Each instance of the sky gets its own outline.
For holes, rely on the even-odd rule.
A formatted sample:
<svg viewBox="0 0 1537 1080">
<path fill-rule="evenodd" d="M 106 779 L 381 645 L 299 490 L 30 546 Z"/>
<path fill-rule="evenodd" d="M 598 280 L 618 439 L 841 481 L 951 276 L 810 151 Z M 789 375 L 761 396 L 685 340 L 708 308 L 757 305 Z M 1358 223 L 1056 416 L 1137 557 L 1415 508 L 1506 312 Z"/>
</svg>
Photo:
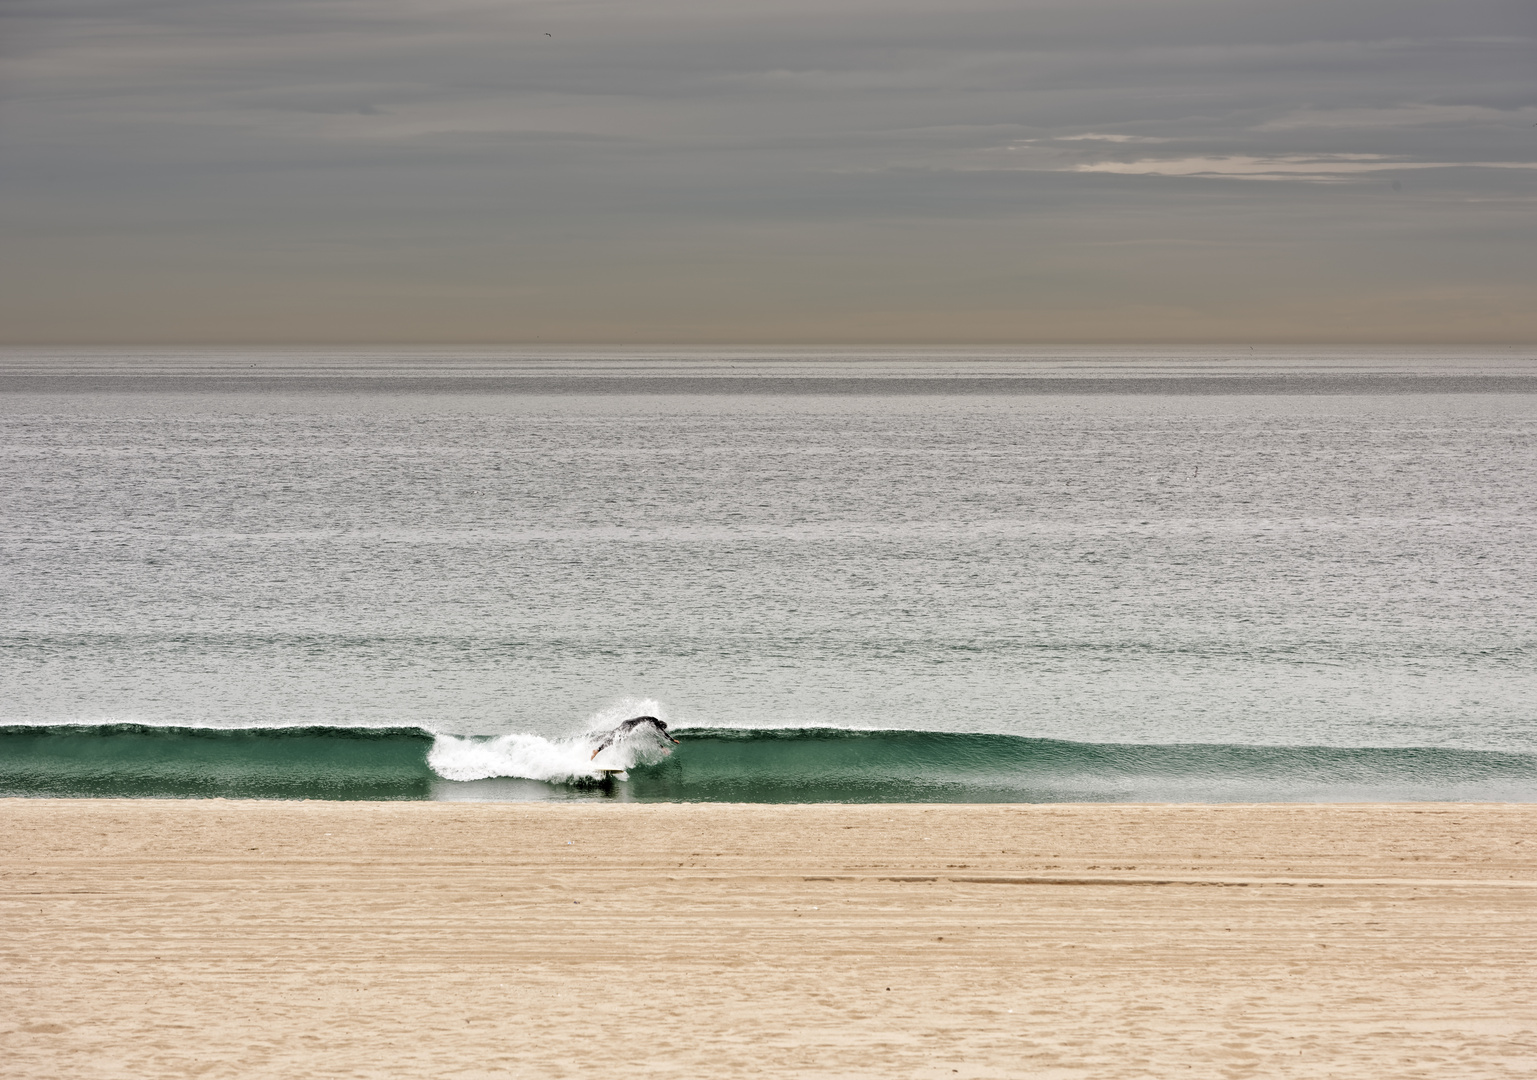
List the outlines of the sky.
<svg viewBox="0 0 1537 1080">
<path fill-rule="evenodd" d="M 1537 342 L 1537 3 L 1526 0 L 95 0 L 0 0 L 0 343 L 560 343 Z"/>
</svg>

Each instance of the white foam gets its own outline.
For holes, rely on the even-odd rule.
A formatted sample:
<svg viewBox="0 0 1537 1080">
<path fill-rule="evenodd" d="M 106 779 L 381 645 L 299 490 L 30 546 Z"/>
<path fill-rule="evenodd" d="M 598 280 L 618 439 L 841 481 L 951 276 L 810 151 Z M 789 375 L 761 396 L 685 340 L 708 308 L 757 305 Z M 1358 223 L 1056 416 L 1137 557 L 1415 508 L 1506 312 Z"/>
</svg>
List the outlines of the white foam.
<svg viewBox="0 0 1537 1080">
<path fill-rule="evenodd" d="M 552 739 L 529 733 L 511 733 L 489 739 L 438 734 L 428 755 L 428 765 L 443 779 L 463 781 L 508 777 L 558 782 L 600 778 L 606 771 L 623 770 L 660 761 L 671 753 L 671 745 L 651 728 L 643 728 L 615 741 L 594 758 L 594 751 L 603 736 L 623 720 L 638 715 L 664 716 L 658 702 L 625 700 L 602 710 L 589 719 L 588 730 L 576 736 Z"/>
</svg>

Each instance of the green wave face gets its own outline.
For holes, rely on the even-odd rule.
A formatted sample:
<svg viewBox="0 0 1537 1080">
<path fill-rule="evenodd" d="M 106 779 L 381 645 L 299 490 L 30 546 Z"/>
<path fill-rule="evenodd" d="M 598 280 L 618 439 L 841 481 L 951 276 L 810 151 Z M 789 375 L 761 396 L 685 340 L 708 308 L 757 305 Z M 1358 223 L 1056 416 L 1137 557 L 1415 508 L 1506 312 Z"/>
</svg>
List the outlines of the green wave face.
<svg viewBox="0 0 1537 1080">
<path fill-rule="evenodd" d="M 75 797 L 198 797 L 367 800 L 430 799 L 434 777 L 424 761 L 434 736 L 418 729 L 369 729 L 322 727 L 263 729 L 160 728 L 135 725 L 0 728 L 0 795 Z"/>
<path fill-rule="evenodd" d="M 630 794 L 637 799 L 753 801 L 929 802 L 1188 801 L 1313 801 L 1462 799 L 1537 800 L 1537 756 L 1447 749 L 1346 749 L 1315 747 L 1263 747 L 1202 744 L 1162 745 L 1091 744 L 996 735 L 895 731 L 861 732 L 813 729 L 774 731 L 679 731 L 679 750 L 663 764 L 631 771 Z"/>
<path fill-rule="evenodd" d="M 1417 800 L 1537 801 L 1537 755 L 1426 748 L 1343 749 L 1316 747 L 1090 744 L 995 735 L 897 731 L 692 729 L 675 732 L 682 742 L 665 762 L 630 768 L 627 781 L 554 783 L 519 776 L 514 762 L 503 775 L 465 782 L 441 779 L 426 763 L 437 737 L 421 729 L 298 728 L 225 730 L 112 725 L 0 728 L 0 796 L 199 797 L 353 799 L 612 799 L 645 801 L 818 802 L 990 802 L 1141 801 L 1165 802 Z"/>
</svg>

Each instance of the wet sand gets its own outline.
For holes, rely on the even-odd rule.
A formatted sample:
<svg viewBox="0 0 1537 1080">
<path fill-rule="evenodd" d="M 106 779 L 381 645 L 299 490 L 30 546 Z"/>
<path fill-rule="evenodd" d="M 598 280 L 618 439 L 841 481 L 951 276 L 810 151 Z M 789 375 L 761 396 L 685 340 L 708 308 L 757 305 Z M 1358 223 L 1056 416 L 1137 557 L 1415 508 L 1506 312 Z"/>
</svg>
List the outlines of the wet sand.
<svg viewBox="0 0 1537 1080">
<path fill-rule="evenodd" d="M 1247 806 L 836 806 L 0 800 L 0 1071 L 7 1077 L 636 1077 L 1531 1077 L 1537 1070 L 1537 805 Z"/>
</svg>

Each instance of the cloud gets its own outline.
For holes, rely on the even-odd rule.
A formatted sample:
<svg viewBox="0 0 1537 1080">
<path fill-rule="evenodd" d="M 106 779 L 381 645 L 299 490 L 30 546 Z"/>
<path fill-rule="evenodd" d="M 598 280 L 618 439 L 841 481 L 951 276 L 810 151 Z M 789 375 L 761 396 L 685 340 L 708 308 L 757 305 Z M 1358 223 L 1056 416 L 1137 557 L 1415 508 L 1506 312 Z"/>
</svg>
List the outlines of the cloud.
<svg viewBox="0 0 1537 1080">
<path fill-rule="evenodd" d="M 1166 138 L 1122 134 L 1085 133 L 1081 134 L 1054 136 L 1052 141 L 1063 142 L 1085 141 L 1117 143 L 1165 143 L 1173 140 Z"/>
<path fill-rule="evenodd" d="M 1078 164 L 1075 171 L 1117 174 L 1277 180 L 1281 179 L 1336 180 L 1350 175 L 1387 171 L 1463 168 L 1537 170 L 1537 161 L 1519 162 L 1464 162 L 1408 161 L 1367 154 L 1312 155 L 1192 157 L 1166 160 L 1106 161 Z"/>
<path fill-rule="evenodd" d="M 1255 320 L 1257 297 L 1287 297 L 1295 314 L 1316 301 L 1337 313 L 1365 275 L 1379 293 L 1361 311 L 1398 312 L 1381 293 L 1466 295 L 1510 276 L 1529 240 L 1537 99 L 1529 75 L 1537 23 L 1529 0 L 1291 0 L 778 0 L 441 0 L 8 0 L 0 17 L 0 326 L 12 339 L 604 339 L 727 336 L 785 339 L 919 333 L 940 339 L 1131 334 L 1148 311 L 1180 312 L 1193 336 Z M 1412 172 L 1413 199 L 1358 203 L 1356 179 Z M 1527 297 L 1493 333 L 1537 332 L 1537 297 Z M 1200 183 L 1215 178 L 1295 181 L 1247 185 Z M 1166 313 L 1155 332 L 1180 332 Z"/>
<path fill-rule="evenodd" d="M 1398 128 L 1466 127 L 1488 125 L 1506 127 L 1531 126 L 1537 123 L 1537 103 L 1524 108 L 1500 109 L 1476 105 L 1411 103 L 1392 107 L 1346 107 L 1330 109 L 1305 109 L 1293 111 L 1266 121 L 1254 129 L 1259 132 L 1311 131 L 1328 130 L 1375 131 Z"/>
</svg>

